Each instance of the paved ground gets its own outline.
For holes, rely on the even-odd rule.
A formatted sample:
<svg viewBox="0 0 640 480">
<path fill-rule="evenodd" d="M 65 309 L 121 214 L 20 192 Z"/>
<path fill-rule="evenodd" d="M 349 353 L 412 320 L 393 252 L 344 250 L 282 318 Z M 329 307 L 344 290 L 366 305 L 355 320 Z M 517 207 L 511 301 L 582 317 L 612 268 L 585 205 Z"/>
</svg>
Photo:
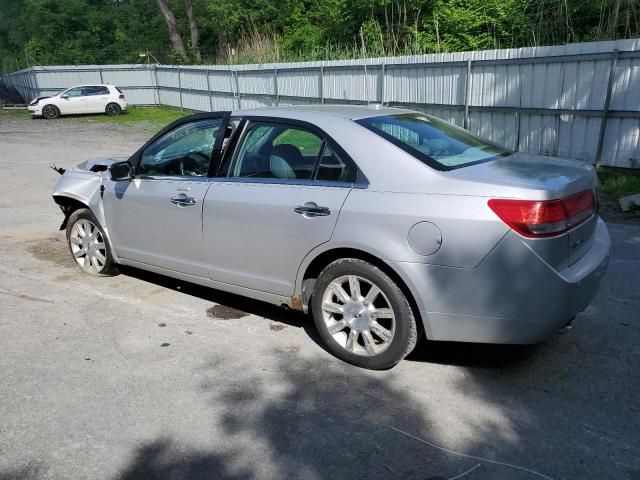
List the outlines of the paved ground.
<svg viewBox="0 0 640 480">
<path fill-rule="evenodd" d="M 480 465 L 463 479 L 640 479 L 640 294 L 640 226 L 609 225 L 614 242 L 610 273 L 595 303 L 580 316 L 574 330 L 537 347 L 511 348 L 425 343 L 412 357 L 388 372 L 371 372 L 351 367 L 325 353 L 305 318 L 270 306 L 133 270 L 113 278 L 99 279 L 80 274 L 70 259 L 59 226 L 62 217 L 48 195 L 57 175 L 45 166 L 53 161 L 67 168 L 96 155 L 132 152 L 149 134 L 80 120 L 33 121 L 0 115 L 0 479 L 223 479 L 424 479 L 437 475 L 450 479 Z M 467 455 L 520 466 L 521 470 L 440 450 L 426 441 Z M 544 302 L 532 292 L 531 302 Z"/>
</svg>

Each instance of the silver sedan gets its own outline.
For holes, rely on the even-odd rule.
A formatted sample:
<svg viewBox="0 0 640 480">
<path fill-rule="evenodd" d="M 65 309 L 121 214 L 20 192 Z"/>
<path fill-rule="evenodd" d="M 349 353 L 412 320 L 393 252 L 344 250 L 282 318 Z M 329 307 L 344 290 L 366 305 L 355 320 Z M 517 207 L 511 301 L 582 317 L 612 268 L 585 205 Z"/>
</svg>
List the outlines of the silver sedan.
<svg viewBox="0 0 640 480">
<path fill-rule="evenodd" d="M 85 273 L 112 275 L 119 265 L 127 265 L 310 313 L 328 349 L 343 360 L 369 369 L 390 368 L 412 351 L 421 336 L 431 340 L 498 343 L 535 343 L 570 325 L 574 317 L 590 303 L 606 270 L 610 245 L 608 230 L 596 212 L 596 175 L 593 167 L 581 162 L 514 153 L 443 121 L 418 112 L 375 106 L 310 106 L 197 114 L 180 119 L 159 132 L 129 158 L 98 159 L 61 173 L 52 195 L 66 216 L 63 223 L 72 256 Z"/>
</svg>

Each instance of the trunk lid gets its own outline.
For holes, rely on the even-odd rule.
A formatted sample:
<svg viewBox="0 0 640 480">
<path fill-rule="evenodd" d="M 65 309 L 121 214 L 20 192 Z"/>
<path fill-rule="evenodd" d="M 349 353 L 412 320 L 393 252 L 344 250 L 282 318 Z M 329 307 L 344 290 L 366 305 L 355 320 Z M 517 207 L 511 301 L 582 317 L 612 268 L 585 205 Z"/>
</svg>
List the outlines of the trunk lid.
<svg viewBox="0 0 640 480">
<path fill-rule="evenodd" d="M 580 161 L 539 156 L 523 153 L 516 153 L 511 156 L 480 164 L 473 165 L 449 172 L 448 174 L 461 179 L 478 181 L 496 186 L 502 185 L 510 187 L 504 197 L 528 200 L 550 200 L 563 199 L 590 189 L 597 199 L 597 176 L 593 166 Z M 595 212 L 592 216 L 563 234 L 542 238 L 521 238 L 538 255 L 557 270 L 565 268 L 579 260 L 592 246 L 597 216 Z"/>
<path fill-rule="evenodd" d="M 523 194 L 527 195 L 525 190 L 538 189 L 546 191 L 546 199 L 553 199 L 565 197 L 589 189 L 595 189 L 597 180 L 593 166 L 580 161 L 567 159 L 546 157 L 519 152 L 510 156 L 479 164 L 473 165 L 448 172 L 451 176 L 463 179 L 471 179 L 489 183 L 523 187 Z"/>
</svg>

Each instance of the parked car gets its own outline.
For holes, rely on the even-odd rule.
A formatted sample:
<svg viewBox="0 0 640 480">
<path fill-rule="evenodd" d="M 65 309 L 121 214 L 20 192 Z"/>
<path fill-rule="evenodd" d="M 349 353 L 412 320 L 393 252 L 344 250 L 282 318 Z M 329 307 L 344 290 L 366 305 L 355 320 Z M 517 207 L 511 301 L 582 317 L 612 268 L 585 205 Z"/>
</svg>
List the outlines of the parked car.
<svg viewBox="0 0 640 480">
<path fill-rule="evenodd" d="M 311 106 L 197 114 L 180 119 L 158 133 L 130 157 L 88 161 L 78 169 L 66 170 L 53 189 L 53 199 L 61 207 L 71 255 L 85 273 L 111 275 L 118 265 L 127 265 L 310 313 L 327 348 L 339 358 L 364 368 L 381 369 L 393 366 L 411 352 L 421 334 L 432 340 L 522 344 L 539 342 L 570 323 L 592 300 L 607 266 L 610 244 L 607 228 L 596 212 L 596 175 L 593 166 L 581 162 L 514 153 L 441 120 L 416 112 L 392 108 L 353 106 Z"/>
<path fill-rule="evenodd" d="M 127 104 L 124 93 L 116 86 L 104 84 L 92 85 L 74 86 L 54 96 L 48 97 L 37 97 L 28 105 L 28 110 L 33 117 L 42 117 L 48 119 L 58 118 L 60 115 L 101 113 L 113 116 L 118 115 L 127 109 Z"/>
</svg>

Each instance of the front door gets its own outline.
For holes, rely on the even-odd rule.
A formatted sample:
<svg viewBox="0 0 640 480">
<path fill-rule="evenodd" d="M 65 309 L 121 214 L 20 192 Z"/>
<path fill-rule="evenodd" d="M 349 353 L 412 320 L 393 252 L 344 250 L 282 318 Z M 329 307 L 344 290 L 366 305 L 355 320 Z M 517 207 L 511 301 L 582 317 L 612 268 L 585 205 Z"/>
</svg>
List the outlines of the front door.
<svg viewBox="0 0 640 480">
<path fill-rule="evenodd" d="M 103 198 L 106 221 L 116 254 L 121 258 L 206 278 L 208 274 L 204 262 L 204 252 L 202 240 L 202 214 L 203 202 L 210 184 L 208 174 L 212 155 L 220 147 L 228 116 L 213 115 L 180 124 L 147 144 L 132 162 L 136 164 L 134 178 L 129 182 L 110 182 L 106 184 Z"/>
<path fill-rule="evenodd" d="M 60 108 L 61 114 L 78 114 L 87 113 L 88 109 L 87 102 L 87 97 L 85 94 L 83 87 L 76 87 L 68 90 L 61 95 Z"/>
<path fill-rule="evenodd" d="M 213 180 L 205 200 L 203 215 L 204 238 L 211 279 L 278 295 L 289 296 L 293 294 L 297 271 L 305 256 L 315 247 L 329 240 L 343 204 L 353 185 L 356 170 L 354 163 L 345 161 L 346 154 L 339 155 L 335 145 L 329 143 L 322 133 L 299 125 L 289 125 L 277 122 L 256 121 L 247 125 L 232 158 L 223 173 Z"/>
</svg>

